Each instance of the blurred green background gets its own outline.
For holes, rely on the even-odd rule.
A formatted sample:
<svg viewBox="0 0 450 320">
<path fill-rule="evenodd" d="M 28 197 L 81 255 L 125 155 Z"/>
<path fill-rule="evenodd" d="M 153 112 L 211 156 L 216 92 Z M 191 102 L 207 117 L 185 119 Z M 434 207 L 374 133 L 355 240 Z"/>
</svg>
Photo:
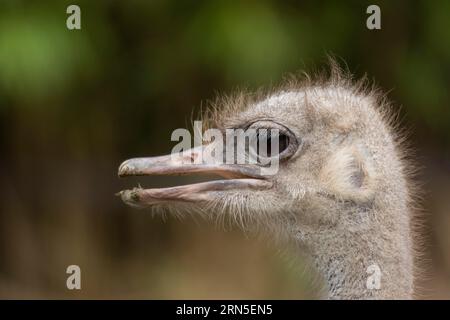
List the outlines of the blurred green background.
<svg viewBox="0 0 450 320">
<path fill-rule="evenodd" d="M 423 238 L 427 272 L 420 283 L 426 297 L 450 299 L 450 1 L 377 1 L 382 13 L 382 30 L 369 31 L 366 27 L 368 1 L 247 1 L 238 3 L 229 1 L 2 1 L 0 5 L 0 298 L 315 298 L 314 289 L 309 275 L 296 271 L 304 262 L 280 257 L 275 248 L 236 229 L 222 230 L 202 221 L 163 219 L 124 206 L 114 193 L 137 182 L 119 180 L 116 174 L 119 163 L 128 157 L 166 153 L 173 147 L 169 134 L 176 128 L 189 126 L 191 115 L 218 92 L 229 92 L 237 86 L 255 87 L 276 83 L 287 73 L 322 66 L 328 53 L 343 59 L 358 77 L 368 72 L 401 110 L 403 126 L 409 129 L 417 163 L 423 168 L 419 177 L 424 189 L 424 217 L 427 228 Z M 82 291 L 66 290 L 66 266 L 78 264 L 82 271 Z M 68 30 L 66 8 L 70 3 L 81 6 L 81 30 Z M 176 178 L 144 180 L 147 186 L 172 185 Z"/>
</svg>

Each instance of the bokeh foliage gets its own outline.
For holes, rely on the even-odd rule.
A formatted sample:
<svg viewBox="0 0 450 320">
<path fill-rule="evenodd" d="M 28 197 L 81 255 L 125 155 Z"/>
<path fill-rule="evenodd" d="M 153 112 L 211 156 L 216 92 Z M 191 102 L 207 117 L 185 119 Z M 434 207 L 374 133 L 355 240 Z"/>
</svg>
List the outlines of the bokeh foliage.
<svg viewBox="0 0 450 320">
<path fill-rule="evenodd" d="M 58 297 L 69 295 L 61 286 L 66 275 L 60 271 L 74 259 L 86 268 L 90 286 L 80 296 L 125 297 L 303 297 L 307 285 L 292 288 L 292 283 L 308 282 L 304 277 L 290 273 L 289 268 L 270 258 L 270 249 L 252 242 L 238 250 L 227 242 L 239 246 L 243 240 L 240 231 L 224 233 L 202 224 L 202 228 L 170 220 L 166 223 L 126 208 L 112 195 L 126 184 L 115 177 L 117 165 L 126 157 L 165 152 L 171 147 L 170 134 L 173 129 L 187 126 L 192 112 L 197 113 L 204 101 L 236 87 L 255 87 L 277 83 L 285 74 L 322 66 L 331 53 L 359 77 L 366 73 L 378 83 L 401 110 L 405 126 L 412 129 L 413 145 L 422 149 L 422 164 L 429 167 L 429 189 L 448 190 L 450 127 L 450 1 L 377 1 L 382 11 L 382 30 L 370 31 L 365 26 L 369 1 L 243 1 L 86 1 L 8 1 L 0 3 L 0 61 L 1 185 L 2 193 L 0 223 L 0 295 Z M 446 203 L 435 197 L 425 201 L 433 216 L 444 228 L 443 235 L 450 229 Z M 82 12 L 82 29 L 71 31 L 65 27 L 68 4 L 79 4 Z M 434 240 L 443 252 L 450 247 L 448 238 L 435 236 Z M 201 268 L 182 252 L 194 251 L 205 265 Z M 222 295 L 206 285 L 213 280 L 226 288 Z M 442 253 L 439 262 L 448 274 L 450 258 Z M 249 270 L 230 270 L 237 265 L 238 255 Z M 212 238 L 209 248 L 198 235 Z M 224 248 L 222 255 L 213 255 L 213 248 Z M 162 185 L 167 181 L 153 180 L 149 184 Z"/>
</svg>

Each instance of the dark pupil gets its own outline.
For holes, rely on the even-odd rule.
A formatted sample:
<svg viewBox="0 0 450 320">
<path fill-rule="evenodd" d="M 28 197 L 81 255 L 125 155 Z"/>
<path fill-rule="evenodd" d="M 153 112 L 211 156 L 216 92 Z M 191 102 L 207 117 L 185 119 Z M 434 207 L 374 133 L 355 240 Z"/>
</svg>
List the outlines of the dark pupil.
<svg viewBox="0 0 450 320">
<path fill-rule="evenodd" d="M 279 136 L 279 151 L 280 153 L 286 150 L 288 146 L 289 142 L 289 137 L 283 134 L 282 134 L 280 135 Z"/>
<path fill-rule="evenodd" d="M 272 144 L 272 140 L 277 139 L 278 139 L 278 144 L 279 148 L 278 153 L 279 154 L 286 150 L 288 148 L 289 142 L 289 138 L 287 135 L 283 134 L 276 134 L 278 135 L 272 137 L 270 129 L 263 134 L 258 133 L 258 154 L 260 154 L 260 144 L 264 145 L 263 141 L 261 140 L 266 140 L 265 144 L 267 147 L 267 157 L 270 157 L 278 155 L 276 154 L 272 154 L 272 149 L 271 151 Z"/>
</svg>

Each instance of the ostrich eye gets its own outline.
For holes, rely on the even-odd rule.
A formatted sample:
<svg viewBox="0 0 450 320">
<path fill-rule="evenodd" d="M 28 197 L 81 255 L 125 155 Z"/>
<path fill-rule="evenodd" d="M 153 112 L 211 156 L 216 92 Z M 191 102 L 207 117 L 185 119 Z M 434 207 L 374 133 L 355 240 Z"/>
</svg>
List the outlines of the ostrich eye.
<svg viewBox="0 0 450 320">
<path fill-rule="evenodd" d="M 258 156 L 268 157 L 272 157 L 277 156 L 283 153 L 288 147 L 290 142 L 290 138 L 285 134 L 277 131 L 273 133 L 273 130 L 267 129 L 259 129 L 257 135 L 257 144 Z M 278 150 L 276 150 L 276 146 L 278 146 Z"/>
<path fill-rule="evenodd" d="M 301 144 L 299 138 L 290 130 L 286 127 L 278 123 L 270 121 L 259 121 L 250 125 L 247 129 L 252 129 L 254 132 L 251 145 L 249 149 L 249 156 L 254 159 L 258 159 L 258 163 L 264 163 L 271 160 L 270 159 L 276 157 L 280 160 L 286 159 L 295 154 Z"/>
</svg>

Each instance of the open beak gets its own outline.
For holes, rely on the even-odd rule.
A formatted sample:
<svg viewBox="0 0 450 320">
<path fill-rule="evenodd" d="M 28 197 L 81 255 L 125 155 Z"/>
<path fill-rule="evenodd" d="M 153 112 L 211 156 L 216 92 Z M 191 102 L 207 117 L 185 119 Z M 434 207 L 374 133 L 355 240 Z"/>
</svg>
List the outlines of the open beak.
<svg viewBox="0 0 450 320">
<path fill-rule="evenodd" d="M 207 160 L 210 162 L 199 161 L 202 157 L 205 146 L 201 146 L 179 153 L 155 157 L 139 158 L 135 158 L 124 161 L 120 166 L 118 172 L 119 177 L 134 176 L 167 175 L 204 174 L 215 174 L 227 179 L 165 188 L 159 188 L 147 189 L 137 188 L 122 191 L 118 194 L 126 204 L 136 207 L 146 207 L 167 202 L 192 202 L 213 201 L 217 195 L 218 192 L 247 189 L 259 190 L 266 189 L 271 187 L 271 183 L 261 175 L 259 166 L 253 165 L 243 165 L 218 163 L 212 160 Z"/>
</svg>

